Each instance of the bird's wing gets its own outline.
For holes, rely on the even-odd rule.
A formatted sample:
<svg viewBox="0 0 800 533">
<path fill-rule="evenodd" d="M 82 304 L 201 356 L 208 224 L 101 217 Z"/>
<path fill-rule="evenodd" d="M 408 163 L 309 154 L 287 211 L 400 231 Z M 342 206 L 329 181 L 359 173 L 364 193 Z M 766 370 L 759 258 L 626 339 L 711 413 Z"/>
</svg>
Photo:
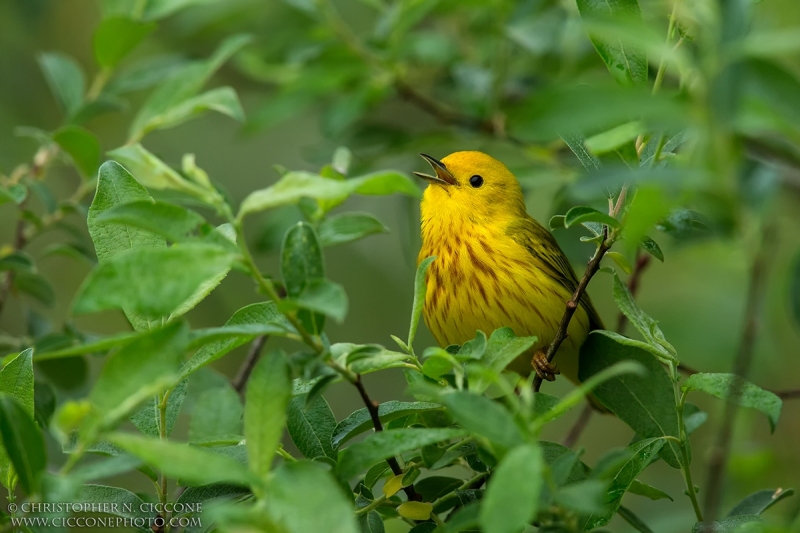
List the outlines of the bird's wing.
<svg viewBox="0 0 800 533">
<path fill-rule="evenodd" d="M 578 286 L 579 281 L 566 256 L 551 233 L 545 228 L 529 216 L 509 225 L 506 232 L 513 240 L 522 246 L 537 259 L 540 267 L 565 287 L 570 294 L 574 293 Z M 588 295 L 585 291 L 580 301 L 590 318 L 590 329 L 604 329 L 603 323 Z"/>
</svg>

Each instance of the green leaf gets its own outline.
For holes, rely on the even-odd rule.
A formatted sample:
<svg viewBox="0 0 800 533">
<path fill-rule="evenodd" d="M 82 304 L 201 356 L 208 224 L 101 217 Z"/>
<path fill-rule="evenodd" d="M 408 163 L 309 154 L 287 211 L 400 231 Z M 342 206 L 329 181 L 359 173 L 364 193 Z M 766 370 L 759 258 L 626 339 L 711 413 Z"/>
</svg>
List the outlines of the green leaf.
<svg viewBox="0 0 800 533">
<path fill-rule="evenodd" d="M 85 464 L 72 470 L 70 474 L 75 479 L 82 483 L 104 478 L 107 478 L 123 474 L 138 468 L 143 464 L 141 459 L 128 454 L 120 453 L 120 455 L 115 455 Z"/>
<path fill-rule="evenodd" d="M 385 533 L 385 528 L 380 514 L 375 511 L 371 511 L 365 515 L 358 516 L 358 524 L 361 533 Z"/>
<path fill-rule="evenodd" d="M 75 59 L 59 52 L 42 53 L 39 57 L 39 63 L 51 91 L 58 101 L 66 115 L 70 117 L 76 114 L 83 104 L 85 88 L 85 79 L 83 71 Z"/>
<path fill-rule="evenodd" d="M 341 323 L 346 316 L 348 307 L 347 295 L 342 286 L 326 279 L 314 279 L 309 282 L 297 297 L 284 299 L 279 305 L 280 310 L 290 310 L 294 308 L 298 308 L 326 315 Z"/>
<path fill-rule="evenodd" d="M 282 351 L 273 351 L 263 356 L 256 365 L 249 379 L 246 394 L 244 417 L 244 430 L 250 469 L 261 479 L 265 479 L 271 468 L 272 460 L 282 436 L 286 418 L 286 410 L 291 397 L 291 382 L 286 358 Z"/>
<path fill-rule="evenodd" d="M 536 444 L 528 443 L 512 449 L 500 463 L 489 482 L 487 491 L 481 507 L 480 521 L 485 533 L 515 533 L 522 530 L 537 515 L 539 498 L 543 482 L 543 462 L 541 449 Z"/>
<path fill-rule="evenodd" d="M 219 0 L 147 0 L 145 7 L 142 11 L 134 3 L 133 7 L 140 12 L 142 20 L 157 20 L 162 19 L 188 7 L 212 3 Z M 122 0 L 124 5 L 127 0 Z"/>
<path fill-rule="evenodd" d="M 79 487 L 76 497 L 76 503 L 84 504 L 93 509 L 102 510 L 103 514 L 108 514 L 129 519 L 133 523 L 147 523 L 155 518 L 156 513 L 154 507 L 150 507 L 134 493 L 119 487 L 89 484 Z M 146 511 L 153 508 L 151 512 Z"/>
<path fill-rule="evenodd" d="M 316 464 L 303 461 L 294 463 L 284 463 L 275 473 L 270 488 L 269 498 L 265 500 L 270 516 L 283 525 L 288 533 L 324 532 L 329 533 L 358 533 L 358 529 L 352 510 L 352 502 L 346 498 L 340 487 L 329 473 Z"/>
<path fill-rule="evenodd" d="M 641 349 L 646 351 L 661 359 L 664 358 L 664 351 L 658 346 L 654 346 L 648 343 L 630 338 L 612 331 L 604 330 L 595 330 L 598 334 L 603 335 L 613 340 L 617 343 Z"/>
<path fill-rule="evenodd" d="M 144 434 L 149 436 L 158 437 L 160 433 L 159 425 L 161 422 L 160 410 L 158 406 L 159 400 L 158 396 L 151 401 L 142 406 L 131 418 L 131 422 Z M 188 385 L 188 380 L 183 380 L 171 390 L 167 402 L 165 428 L 167 438 L 171 435 L 173 429 L 181 409 L 186 393 Z"/>
<path fill-rule="evenodd" d="M 240 485 L 247 485 L 258 482 L 239 461 L 219 453 L 214 453 L 186 444 L 122 433 L 112 433 L 108 439 L 111 443 L 137 457 L 172 478 L 178 478 L 190 484 L 199 485 L 214 483 L 230 483 Z"/>
<path fill-rule="evenodd" d="M 185 117 L 186 103 L 198 93 L 214 73 L 231 57 L 251 40 L 250 36 L 242 35 L 235 35 L 225 40 L 207 60 L 194 62 L 182 68 L 159 85 L 149 96 L 141 108 L 131 125 L 129 137 L 131 141 L 136 142 L 154 125 L 164 121 L 163 117 L 171 114 L 175 117 L 175 108 L 185 110 L 179 115 Z"/>
<path fill-rule="evenodd" d="M 682 386 L 682 390 L 698 390 L 744 407 L 757 409 L 766 415 L 769 421 L 771 432 L 774 431 L 781 413 L 782 403 L 781 399 L 773 393 L 765 390 L 733 374 L 715 373 L 698 373 L 689 376 Z"/>
<path fill-rule="evenodd" d="M 757 515 L 739 515 L 712 522 L 699 522 L 694 525 L 692 529 L 692 533 L 731 533 L 743 530 L 742 525 L 750 523 L 760 523 L 764 521 Z"/>
<path fill-rule="evenodd" d="M 117 224 L 101 222 L 97 220 L 102 213 L 119 204 L 140 200 L 153 200 L 146 190 L 118 163 L 110 161 L 103 164 L 99 169 L 97 190 L 89 210 L 87 220 L 88 229 L 96 250 L 98 261 L 102 264 L 123 251 L 142 248 L 157 248 L 166 246 L 164 239 L 145 231 Z M 158 324 L 125 307 L 125 313 L 135 330 L 140 331 L 149 329 Z"/>
<path fill-rule="evenodd" d="M 352 438 L 373 428 L 371 416 L 367 408 L 361 408 L 354 412 L 337 424 L 332 433 L 331 443 L 334 450 Z M 426 402 L 402 402 L 393 400 L 382 403 L 378 406 L 378 414 L 381 421 L 385 424 L 396 419 L 420 412 L 443 409 L 442 405 Z"/>
<path fill-rule="evenodd" d="M 141 333 L 136 333 L 126 332 L 84 344 L 50 351 L 47 347 L 37 351 L 35 359 L 37 362 L 52 359 L 77 355 L 105 352 L 112 348 L 120 347 L 128 344 L 135 339 L 140 337 Z"/>
<path fill-rule="evenodd" d="M 460 429 L 442 428 L 404 428 L 400 429 L 386 430 L 372 434 L 362 441 L 352 445 L 340 453 L 338 464 L 336 468 L 337 476 L 343 480 L 347 480 L 364 471 L 372 465 L 377 462 L 399 454 L 442 441 L 463 437 L 467 434 Z"/>
<path fill-rule="evenodd" d="M 307 405 L 306 396 L 296 396 L 289 403 L 287 414 L 287 429 L 294 443 L 306 459 L 314 459 L 320 457 L 326 457 L 335 461 L 338 455 L 332 444 L 332 438 L 336 424 L 335 418 L 324 396 L 318 395 Z"/>
<path fill-rule="evenodd" d="M 78 293 L 73 308 L 74 314 L 82 314 L 117 308 L 130 310 L 140 315 L 154 319 L 171 313 L 194 295 L 204 282 L 217 278 L 228 271 L 237 255 L 214 245 L 199 243 L 191 243 L 167 248 L 136 248 L 117 254 L 103 262 L 89 274 Z"/>
<path fill-rule="evenodd" d="M 638 480 L 634 480 L 628 488 L 628 493 L 634 494 L 646 497 L 652 500 L 668 499 L 674 501 L 672 497 L 664 491 Z"/>
<path fill-rule="evenodd" d="M 217 483 L 198 487 L 187 487 L 176 500 L 176 504 L 184 504 L 185 508 L 189 508 L 193 504 L 202 504 L 202 506 L 194 505 L 194 509 L 200 509 L 208 503 L 237 498 L 248 495 L 249 491 L 239 486 L 227 484 L 220 484 Z"/>
<path fill-rule="evenodd" d="M 239 395 L 232 387 L 227 385 L 213 388 L 202 393 L 196 401 L 192 409 L 189 427 L 189 442 L 195 442 L 209 441 L 215 438 L 227 435 L 236 435 L 241 433 L 243 408 Z"/>
<path fill-rule="evenodd" d="M 551 217 L 548 224 L 551 231 L 558 229 L 565 228 L 565 215 L 556 215 Z"/>
<path fill-rule="evenodd" d="M 580 385 L 575 389 L 569 393 L 561 400 L 550 408 L 546 410 L 535 419 L 535 425 L 540 427 L 547 422 L 558 418 L 580 403 L 596 388 L 601 384 L 608 382 L 620 376 L 627 375 L 632 375 L 641 377 L 646 374 L 645 369 L 635 361 L 620 361 L 592 375 L 586 379 L 581 379 Z"/>
<path fill-rule="evenodd" d="M 645 126 L 639 121 L 631 121 L 601 133 L 592 136 L 584 141 L 585 147 L 593 153 L 598 155 L 614 151 L 636 139 L 641 134 L 645 132 Z"/>
<path fill-rule="evenodd" d="M 389 350 L 380 345 L 375 344 L 365 345 L 360 345 L 349 343 L 338 343 L 331 346 L 331 354 L 339 363 L 357 373 L 366 373 L 389 368 L 402 367 L 407 365 L 406 361 L 410 359 L 410 355 Z"/>
<path fill-rule="evenodd" d="M 275 326 L 277 331 L 294 331 L 284 316 L 278 312 L 274 302 L 262 302 L 249 305 L 237 310 L 219 331 L 231 330 L 235 331 L 250 325 L 256 325 Z M 181 370 L 182 377 L 186 377 L 196 370 L 220 358 L 234 349 L 253 339 L 258 334 L 250 333 L 246 334 L 242 333 L 231 338 L 227 337 L 202 346 L 186 363 Z"/>
<path fill-rule="evenodd" d="M 14 184 L 7 187 L 0 186 L 0 205 L 7 202 L 12 202 L 16 204 L 21 204 L 26 199 L 28 191 L 24 185 L 20 184 Z"/>
<path fill-rule="evenodd" d="M 666 217 L 657 224 L 658 229 L 673 236 L 678 239 L 685 239 L 702 235 L 708 235 L 712 232 L 708 218 L 698 212 L 686 209 L 675 209 Z"/>
<path fill-rule="evenodd" d="M 587 206 L 577 206 L 570 209 L 565 216 L 564 224 L 566 228 L 587 222 L 595 222 L 604 224 L 613 227 L 619 227 L 619 222 L 609 215 Z"/>
<path fill-rule="evenodd" d="M 633 269 L 630 263 L 627 258 L 623 255 L 617 252 L 610 251 L 605 254 L 609 257 L 627 274 L 631 274 Z"/>
<path fill-rule="evenodd" d="M 630 524 L 633 528 L 641 533 L 653 533 L 652 529 L 646 524 L 635 514 L 629 509 L 624 506 L 620 506 L 618 513 L 624 520 Z"/>
<path fill-rule="evenodd" d="M 288 172 L 276 183 L 270 187 L 252 193 L 243 200 L 237 217 L 240 219 L 249 214 L 285 205 L 297 204 L 302 198 L 309 198 L 337 203 L 342 201 L 352 194 L 373 195 L 385 195 L 400 193 L 419 198 L 420 192 L 416 185 L 405 175 L 394 171 L 387 171 L 341 181 L 328 179 L 317 175 L 305 172 Z"/>
<path fill-rule="evenodd" d="M 668 435 L 680 438 L 672 384 L 661 364 L 651 355 L 636 347 L 620 344 L 605 335 L 592 333 L 583 346 L 580 353 L 579 378 L 583 383 L 593 375 L 621 361 L 632 360 L 641 364 L 647 370 L 644 377 L 630 374 L 618 376 L 597 386 L 593 391 L 595 397 L 642 437 L 647 438 L 663 437 Z M 672 467 L 677 468 L 681 467 L 680 452 L 675 442 L 668 442 L 660 452 L 661 457 Z"/>
<path fill-rule="evenodd" d="M 2 257 L 0 257 L 0 272 L 8 271 L 19 272 L 32 272 L 36 270 L 34 261 L 27 253 L 20 251 L 16 251 Z"/>
<path fill-rule="evenodd" d="M 34 377 L 32 359 L 33 350 L 29 348 L 23 351 L 6 362 L 0 371 L 0 394 L 13 398 L 19 403 L 30 417 L 33 417 L 34 411 Z"/>
<path fill-rule="evenodd" d="M 178 242 L 183 240 L 201 224 L 205 223 L 204 218 L 196 212 L 175 204 L 142 200 L 117 205 L 107 210 L 98 216 L 96 221 L 106 223 L 116 223 L 145 230 L 161 236 L 172 242 Z"/>
<path fill-rule="evenodd" d="M 511 328 L 505 327 L 494 331 L 489 338 L 480 363 L 486 366 L 497 375 L 519 356 L 531 348 L 537 342 L 537 337 L 517 337 Z M 491 385 L 492 381 L 476 375 L 471 377 L 470 390 L 480 393 L 485 391 Z"/>
<path fill-rule="evenodd" d="M 622 38 L 612 40 L 603 38 L 590 34 L 593 45 L 616 81 L 623 85 L 646 85 L 648 77 L 647 66 L 647 61 L 644 53 L 631 47 L 628 42 L 623 42 Z M 601 18 L 609 18 L 635 20 L 641 20 L 641 12 L 637 0 L 577 0 L 578 9 L 583 19 Z"/>
<path fill-rule="evenodd" d="M 330 246 L 347 243 L 360 239 L 371 234 L 384 233 L 388 231 L 386 227 L 378 220 L 371 215 L 359 213 L 345 213 L 325 218 L 318 226 L 317 230 L 319 237 L 319 241 L 322 246 Z"/>
<path fill-rule="evenodd" d="M 664 256 L 658 244 L 654 240 L 649 237 L 645 236 L 640 243 L 640 247 L 646 251 L 651 255 L 657 259 L 662 262 L 664 261 Z"/>
<path fill-rule="evenodd" d="M 89 177 L 94 176 L 98 169 L 100 158 L 100 145 L 96 136 L 88 130 L 78 126 L 70 125 L 59 129 L 53 135 L 53 141 L 59 145 L 71 158 L 78 169 L 83 175 Z"/>
<path fill-rule="evenodd" d="M 14 287 L 19 291 L 31 296 L 46 306 L 51 307 L 55 302 L 55 293 L 52 286 L 46 278 L 38 274 L 27 272 L 18 272 L 14 279 Z"/>
<path fill-rule="evenodd" d="M 284 240 L 281 253 L 281 273 L 288 296 L 295 297 L 299 295 L 312 279 L 325 278 L 324 264 L 321 249 L 316 233 L 311 225 L 304 222 L 299 222 L 287 231 Z"/>
<path fill-rule="evenodd" d="M 5 452 L 8 456 L 13 467 L 20 485 L 25 493 L 29 495 L 40 493 L 41 481 L 41 476 L 46 466 L 46 453 L 42 434 L 32 417 L 23 406 L 15 398 L 0 394 L 0 435 Z M 9 473 L 4 471 L 4 477 Z"/>
<path fill-rule="evenodd" d="M 600 160 L 587 150 L 582 136 L 572 133 L 563 133 L 559 135 L 579 160 L 586 170 L 599 170 L 601 166 Z"/>
<path fill-rule="evenodd" d="M 175 384 L 178 380 L 178 365 L 188 343 L 188 330 L 184 324 L 177 322 L 140 336 L 108 358 L 89 396 L 90 401 L 104 417 L 105 424 L 109 425 L 125 416 L 146 399 L 166 388 Z"/>
<path fill-rule="evenodd" d="M 299 222 L 287 230 L 282 245 L 280 270 L 290 302 L 283 302 L 284 306 L 292 305 L 298 307 L 319 306 L 340 314 L 344 310 L 340 306 L 343 300 L 346 307 L 346 296 L 343 291 L 323 279 L 325 274 L 323 258 L 320 243 L 312 226 L 304 222 Z M 297 316 L 308 331 L 315 335 L 324 329 L 324 316 L 306 311 L 301 311 Z M 304 306 L 298 301 L 305 292 Z"/>
<path fill-rule="evenodd" d="M 794 488 L 784 489 L 779 488 L 774 490 L 761 490 L 749 495 L 741 501 L 732 509 L 728 515 L 729 518 L 742 515 L 760 515 L 775 504 L 784 499 L 794 494 Z"/>
<path fill-rule="evenodd" d="M 34 379 L 32 359 L 32 349 L 27 349 L 9 360 L 0 371 L 0 394 L 15 399 L 30 417 L 34 418 Z M 10 481 L 13 477 L 11 466 L 11 460 L 4 448 L 0 445 L 0 481 L 5 486 L 13 490 L 13 485 Z"/>
<path fill-rule="evenodd" d="M 676 352 L 673 346 L 667 342 L 656 321 L 639 308 L 633 296 L 625 283 L 623 283 L 615 273 L 614 275 L 613 290 L 614 298 L 620 310 L 636 328 L 648 344 L 653 347 L 652 353 L 656 354 L 660 359 L 670 361 L 675 361 Z"/>
<path fill-rule="evenodd" d="M 450 413 L 459 424 L 471 433 L 483 436 L 503 451 L 509 450 L 522 443 L 524 438 L 511 413 L 500 404 L 480 395 L 464 391 L 455 391 L 439 395 L 439 401 L 448 408 Z"/>
<path fill-rule="evenodd" d="M 627 459 L 622 463 L 618 465 L 606 491 L 606 498 L 601 512 L 590 515 L 583 526 L 584 530 L 590 530 L 608 523 L 618 511 L 622 498 L 633 482 L 656 457 L 658 453 L 664 445 L 665 441 L 661 438 L 641 440 L 633 444 L 626 449 Z"/>
<path fill-rule="evenodd" d="M 245 118 L 244 112 L 235 90 L 230 87 L 213 89 L 188 99 L 153 117 L 148 121 L 140 125 L 140 129 L 134 134 L 133 138 L 138 140 L 154 130 L 171 128 L 197 117 L 208 111 L 215 111 L 228 116 L 240 122 L 244 122 Z"/>
<path fill-rule="evenodd" d="M 99 24 L 95 31 L 93 41 L 93 47 L 97 63 L 103 68 L 113 68 L 126 56 L 138 46 L 144 38 L 157 29 L 157 23 L 141 23 L 126 17 L 107 17 Z"/>
<path fill-rule="evenodd" d="M 578 482 L 566 485 L 554 494 L 554 501 L 560 505 L 583 515 L 601 511 L 605 496 L 607 484 L 604 480 L 596 479 L 587 479 Z"/>
<path fill-rule="evenodd" d="M 415 276 L 414 295 L 407 346 L 413 348 L 413 343 L 421 316 L 425 300 L 426 286 L 426 273 L 430 265 L 435 259 L 435 257 L 428 257 L 419 262 Z"/>
<path fill-rule="evenodd" d="M 207 203 L 213 204 L 217 193 L 206 187 L 201 186 L 184 178 L 161 160 L 138 143 L 123 146 L 109 152 L 109 155 L 127 167 L 141 184 L 152 189 L 168 189 L 181 192 Z"/>
</svg>

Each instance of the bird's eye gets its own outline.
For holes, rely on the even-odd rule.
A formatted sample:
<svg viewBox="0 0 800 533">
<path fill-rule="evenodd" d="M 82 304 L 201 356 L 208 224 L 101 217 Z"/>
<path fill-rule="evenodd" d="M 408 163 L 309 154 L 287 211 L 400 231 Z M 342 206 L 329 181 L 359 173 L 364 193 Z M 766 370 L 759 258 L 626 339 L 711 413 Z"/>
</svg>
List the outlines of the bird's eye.
<svg viewBox="0 0 800 533">
<path fill-rule="evenodd" d="M 478 188 L 482 186 L 484 182 L 483 178 L 479 175 L 473 175 L 469 180 L 470 185 L 474 188 Z"/>
</svg>

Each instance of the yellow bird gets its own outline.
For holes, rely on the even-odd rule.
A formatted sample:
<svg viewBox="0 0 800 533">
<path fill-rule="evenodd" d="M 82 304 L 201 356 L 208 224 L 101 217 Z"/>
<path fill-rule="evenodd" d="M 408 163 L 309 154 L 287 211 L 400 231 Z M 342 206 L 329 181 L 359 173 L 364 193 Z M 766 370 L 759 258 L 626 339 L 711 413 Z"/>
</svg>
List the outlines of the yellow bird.
<svg viewBox="0 0 800 533">
<path fill-rule="evenodd" d="M 567 378 L 578 383 L 578 352 L 591 330 L 602 329 L 602 321 L 586 294 L 568 326 L 568 336 L 559 349 L 556 360 L 558 368 L 548 363 L 544 353 L 556 333 L 565 308 L 579 282 L 565 255 L 550 232 L 527 214 L 522 190 L 515 176 L 501 162 L 477 150 L 452 153 L 441 161 L 421 153 L 434 169 L 434 175 L 414 173 L 429 182 L 421 204 L 421 228 L 422 244 L 418 262 L 430 256 L 437 256 L 426 273 L 427 289 L 423 313 L 426 323 L 440 345 L 463 344 L 481 330 L 488 334 L 500 327 L 510 327 L 517 336 L 535 336 L 539 339 L 529 352 L 510 365 L 510 369 L 527 376 L 534 370 L 544 379 L 552 381 L 560 369 Z"/>
</svg>

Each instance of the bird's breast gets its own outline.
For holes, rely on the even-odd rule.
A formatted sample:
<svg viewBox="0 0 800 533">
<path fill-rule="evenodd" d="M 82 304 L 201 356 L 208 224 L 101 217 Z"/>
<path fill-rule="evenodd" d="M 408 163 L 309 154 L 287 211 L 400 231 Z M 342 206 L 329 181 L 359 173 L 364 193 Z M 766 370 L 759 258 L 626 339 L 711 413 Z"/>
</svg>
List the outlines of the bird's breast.
<svg viewBox="0 0 800 533">
<path fill-rule="evenodd" d="M 441 228 L 437 235 L 423 235 L 423 244 L 419 259 L 436 256 L 426 275 L 427 286 L 424 314 L 426 322 L 440 345 L 460 344 L 474 337 L 477 329 L 489 334 L 499 327 L 511 327 L 518 336 L 537 335 L 540 344 L 552 339 L 564 309 L 564 303 L 569 297 L 565 290 L 538 267 L 529 252 L 501 231 L 483 227 L 474 227 L 467 231 L 448 231 Z"/>
</svg>

